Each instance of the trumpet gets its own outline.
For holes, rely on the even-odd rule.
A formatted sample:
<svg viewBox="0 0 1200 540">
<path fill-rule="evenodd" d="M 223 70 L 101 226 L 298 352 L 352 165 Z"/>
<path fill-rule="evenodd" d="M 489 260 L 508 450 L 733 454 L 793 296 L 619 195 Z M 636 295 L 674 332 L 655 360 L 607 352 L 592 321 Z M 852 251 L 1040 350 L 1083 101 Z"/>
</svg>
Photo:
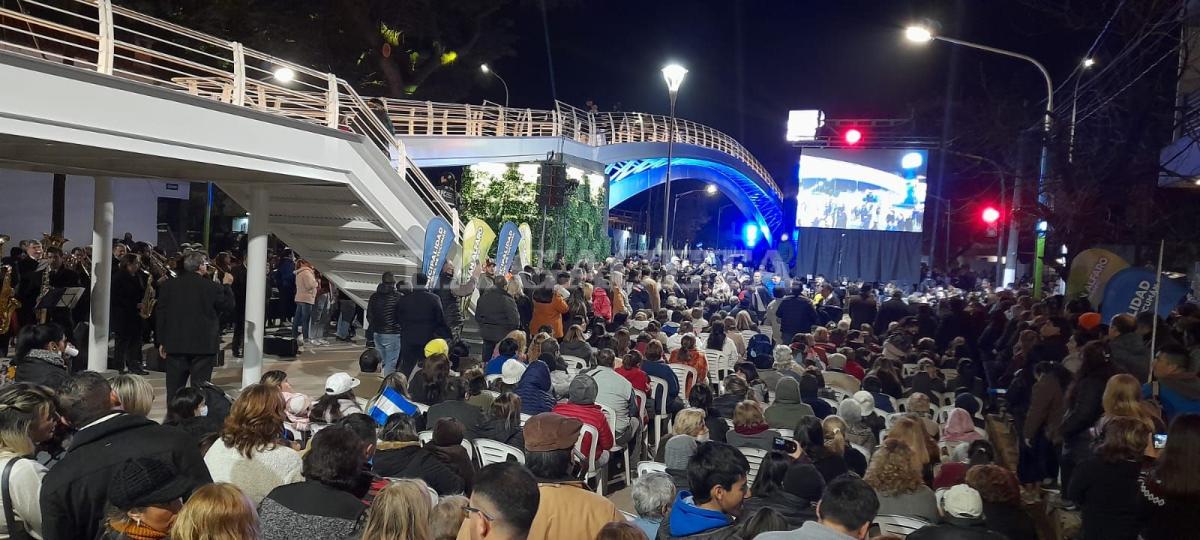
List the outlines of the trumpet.
<svg viewBox="0 0 1200 540">
<path fill-rule="evenodd" d="M 160 279 L 168 276 L 172 278 L 176 277 L 175 271 L 170 268 L 170 262 L 163 256 L 151 249 L 141 256 L 147 265 L 156 276 Z"/>
</svg>

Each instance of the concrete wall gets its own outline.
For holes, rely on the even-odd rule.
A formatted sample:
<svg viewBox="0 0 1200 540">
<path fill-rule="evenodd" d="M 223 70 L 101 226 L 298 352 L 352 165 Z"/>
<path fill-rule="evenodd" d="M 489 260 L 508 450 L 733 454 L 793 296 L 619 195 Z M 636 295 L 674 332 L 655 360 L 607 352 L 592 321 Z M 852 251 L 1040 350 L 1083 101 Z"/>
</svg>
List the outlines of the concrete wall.
<svg viewBox="0 0 1200 540">
<path fill-rule="evenodd" d="M 0 234 L 10 235 L 13 246 L 21 239 L 38 238 L 50 231 L 53 182 L 52 174 L 0 169 Z M 132 233 L 135 239 L 157 243 L 158 198 L 188 198 L 189 182 L 121 178 L 114 179 L 113 192 L 115 209 L 114 224 L 114 235 L 119 238 L 126 232 Z M 91 244 L 94 184 L 92 177 L 68 176 L 66 184 L 64 236 L 68 239 L 67 248 Z"/>
</svg>

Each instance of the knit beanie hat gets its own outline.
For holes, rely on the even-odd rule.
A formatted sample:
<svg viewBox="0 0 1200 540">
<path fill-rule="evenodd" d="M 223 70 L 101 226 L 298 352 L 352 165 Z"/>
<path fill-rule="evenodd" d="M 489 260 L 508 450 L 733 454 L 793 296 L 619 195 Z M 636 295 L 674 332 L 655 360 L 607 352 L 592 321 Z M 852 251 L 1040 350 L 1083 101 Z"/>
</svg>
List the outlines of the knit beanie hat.
<svg viewBox="0 0 1200 540">
<path fill-rule="evenodd" d="M 126 510 L 156 504 L 167 503 L 183 497 L 192 487 L 186 477 L 180 475 L 170 463 L 147 457 L 140 457 L 127 460 L 114 471 L 109 487 L 108 497 L 111 504 L 119 510 Z"/>
<path fill-rule="evenodd" d="M 573 378 L 568 388 L 568 399 L 570 403 L 581 405 L 593 405 L 598 394 L 598 387 L 596 382 L 591 376 L 582 373 Z"/>
</svg>

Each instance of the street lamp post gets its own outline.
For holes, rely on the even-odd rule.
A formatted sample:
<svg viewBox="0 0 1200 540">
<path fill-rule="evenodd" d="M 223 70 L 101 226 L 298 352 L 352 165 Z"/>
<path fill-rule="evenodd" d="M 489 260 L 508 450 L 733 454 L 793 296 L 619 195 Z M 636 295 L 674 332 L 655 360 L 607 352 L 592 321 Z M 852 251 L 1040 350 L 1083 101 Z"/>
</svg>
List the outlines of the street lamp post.
<svg viewBox="0 0 1200 540">
<path fill-rule="evenodd" d="M 705 188 L 692 190 L 676 195 L 673 200 L 671 213 L 672 217 L 670 234 L 668 236 L 668 244 L 673 250 L 673 233 L 675 226 L 674 222 L 677 215 L 677 205 L 679 200 L 684 197 L 693 193 L 704 192 L 710 196 L 717 193 L 717 187 L 713 184 L 708 184 Z"/>
<path fill-rule="evenodd" d="M 486 64 L 480 64 L 480 70 L 486 74 L 490 74 L 494 76 L 501 82 L 505 92 L 505 99 L 504 103 L 506 109 L 509 105 L 509 90 L 505 81 L 500 75 L 493 70 Z"/>
<path fill-rule="evenodd" d="M 675 108 L 678 91 L 687 73 L 687 69 L 677 64 L 670 64 L 661 69 L 669 91 L 670 111 L 670 122 L 668 128 L 668 150 L 666 174 L 664 181 L 664 193 L 663 204 L 664 208 L 663 225 L 663 240 L 660 255 L 660 260 L 665 262 L 668 256 L 668 233 L 670 222 L 670 187 L 674 140 L 675 136 Z"/>
<path fill-rule="evenodd" d="M 1033 64 L 1037 68 L 1044 78 L 1047 92 L 1046 105 L 1043 121 L 1043 134 L 1038 176 L 1039 198 L 1044 198 L 1043 189 L 1048 171 L 1049 163 L 1048 159 L 1051 118 L 1053 111 L 1053 86 L 1049 72 L 1042 64 L 1032 57 L 1016 52 L 952 38 L 934 35 L 929 29 L 919 26 L 909 26 L 905 32 L 906 38 L 911 41 L 921 43 L 938 40 L 998 54 L 1026 61 Z M 1009 213 L 1009 226 L 1008 244 L 1003 283 L 1016 282 L 1016 270 L 1019 227 L 1016 211 L 1020 206 L 1021 184 L 1021 175 L 1015 177 L 1012 209 Z M 1037 263 L 1044 254 L 1041 247 L 1043 243 L 1039 242 L 1039 248 L 1036 254 L 1034 282 L 1034 297 L 1040 297 L 1041 289 L 1041 265 Z M 1034 231 L 1040 237 L 1044 235 L 1044 231 Z"/>
<path fill-rule="evenodd" d="M 719 242 L 721 235 L 721 219 L 723 211 L 727 208 L 735 205 L 732 204 L 727 204 L 720 207 L 718 211 L 718 214 L 716 226 L 716 239 L 714 242 L 714 250 L 719 247 Z"/>
<path fill-rule="evenodd" d="M 1074 87 L 1072 95 L 1072 102 L 1071 115 L 1069 129 L 1068 152 L 1068 162 L 1073 164 L 1073 153 L 1075 141 L 1077 110 L 1077 101 L 1079 86 L 1085 72 L 1095 64 L 1095 59 L 1088 57 L 1083 59 L 1080 69 L 1075 79 Z"/>
</svg>

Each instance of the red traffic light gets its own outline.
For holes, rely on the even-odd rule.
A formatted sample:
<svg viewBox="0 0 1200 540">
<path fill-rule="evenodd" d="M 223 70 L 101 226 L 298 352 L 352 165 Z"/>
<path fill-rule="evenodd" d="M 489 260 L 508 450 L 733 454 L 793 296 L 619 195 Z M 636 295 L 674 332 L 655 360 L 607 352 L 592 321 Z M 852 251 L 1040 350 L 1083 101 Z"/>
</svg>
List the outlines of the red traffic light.
<svg viewBox="0 0 1200 540">
<path fill-rule="evenodd" d="M 863 135 L 860 130 L 851 128 L 846 131 L 845 132 L 843 137 L 846 144 L 851 145 L 855 145 L 859 143 L 862 139 Z"/>
<path fill-rule="evenodd" d="M 993 207 L 986 207 L 982 212 L 981 216 L 984 223 L 991 225 L 997 222 L 1000 218 L 1000 211 Z"/>
</svg>

